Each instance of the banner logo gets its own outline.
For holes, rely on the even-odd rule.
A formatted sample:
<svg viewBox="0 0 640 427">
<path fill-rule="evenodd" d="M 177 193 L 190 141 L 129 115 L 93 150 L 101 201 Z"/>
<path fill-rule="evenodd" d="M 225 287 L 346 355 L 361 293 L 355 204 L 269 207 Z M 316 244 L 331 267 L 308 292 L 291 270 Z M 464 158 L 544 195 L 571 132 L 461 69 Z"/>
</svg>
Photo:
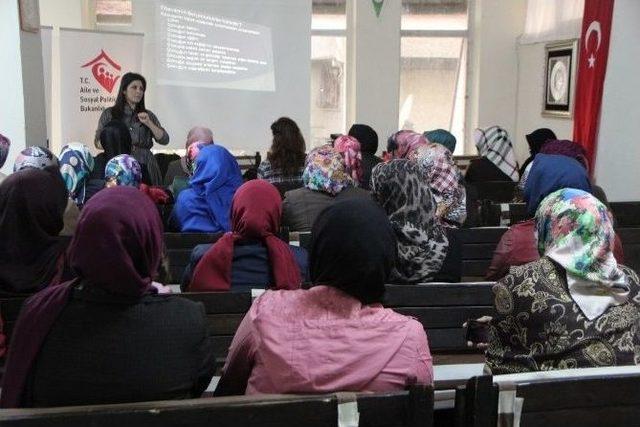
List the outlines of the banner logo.
<svg viewBox="0 0 640 427">
<path fill-rule="evenodd" d="M 102 50 L 99 55 L 87 63 L 81 66 L 81 68 L 85 68 L 91 66 L 92 73 L 96 81 L 106 90 L 111 93 L 113 89 L 120 77 L 121 66 L 113 60 Z"/>
</svg>

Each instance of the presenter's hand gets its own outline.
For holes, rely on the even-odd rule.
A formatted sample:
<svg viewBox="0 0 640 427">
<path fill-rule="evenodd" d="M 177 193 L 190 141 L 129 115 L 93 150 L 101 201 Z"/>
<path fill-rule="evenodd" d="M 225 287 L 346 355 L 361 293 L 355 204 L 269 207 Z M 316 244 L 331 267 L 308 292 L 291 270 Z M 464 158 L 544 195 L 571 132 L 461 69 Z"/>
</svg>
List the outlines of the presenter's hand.
<svg viewBox="0 0 640 427">
<path fill-rule="evenodd" d="M 138 117 L 139 121 L 145 125 L 145 126 L 150 127 L 151 124 L 152 126 L 152 122 L 150 118 L 148 113 L 144 112 L 140 112 L 142 113 L 138 113 Z"/>
</svg>

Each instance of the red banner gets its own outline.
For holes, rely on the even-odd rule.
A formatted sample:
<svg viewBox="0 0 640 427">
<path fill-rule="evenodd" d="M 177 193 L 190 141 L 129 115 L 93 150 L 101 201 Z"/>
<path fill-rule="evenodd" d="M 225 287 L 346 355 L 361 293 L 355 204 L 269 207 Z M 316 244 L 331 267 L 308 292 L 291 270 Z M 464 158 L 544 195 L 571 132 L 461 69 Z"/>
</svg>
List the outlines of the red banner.
<svg viewBox="0 0 640 427">
<path fill-rule="evenodd" d="M 595 159 L 603 88 L 607 64 L 614 0 L 586 0 L 584 4 L 584 12 L 580 44 L 580 50 L 578 66 L 578 79 L 576 89 L 574 126 L 573 139 L 586 149 L 591 171 L 595 170 Z"/>
</svg>

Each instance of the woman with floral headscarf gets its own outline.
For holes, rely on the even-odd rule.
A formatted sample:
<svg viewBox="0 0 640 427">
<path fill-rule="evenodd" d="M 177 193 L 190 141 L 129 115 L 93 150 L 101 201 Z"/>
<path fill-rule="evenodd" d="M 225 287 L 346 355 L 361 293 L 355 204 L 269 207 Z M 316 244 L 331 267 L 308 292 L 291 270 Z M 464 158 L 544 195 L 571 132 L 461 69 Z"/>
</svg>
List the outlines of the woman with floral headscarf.
<svg viewBox="0 0 640 427">
<path fill-rule="evenodd" d="M 355 197 L 369 197 L 369 192 L 357 187 L 357 182 L 353 177 L 358 176 L 357 155 L 352 155 L 348 166 L 345 155 L 330 145 L 324 145 L 311 151 L 307 156 L 306 163 L 302 178 L 304 187 L 286 192 L 283 204 L 283 226 L 287 226 L 289 230 L 302 231 L 310 231 L 315 219 L 323 209 L 339 200 L 347 199 Z M 347 151 L 345 147 L 340 148 Z"/>
<path fill-rule="evenodd" d="M 476 129 L 474 136 L 477 149 L 481 158 L 472 160 L 468 168 L 465 176 L 465 180 L 470 183 L 490 181 L 511 181 L 515 182 L 519 181 L 518 165 L 510 138 L 506 130 L 498 126 L 492 126 L 485 129 Z"/>
<path fill-rule="evenodd" d="M 169 203 L 171 198 L 163 188 L 155 186 L 148 186 L 142 182 L 142 166 L 133 156 L 122 154 L 111 159 L 107 164 L 105 168 L 105 187 L 109 188 L 117 186 L 131 186 L 139 189 L 150 197 L 154 203 L 161 204 Z"/>
<path fill-rule="evenodd" d="M 7 159 L 9 153 L 10 145 L 10 140 L 6 137 L 4 135 L 0 134 L 0 168 L 3 166 Z M 0 172 L 0 183 L 6 178 L 6 177 L 7 176 Z"/>
<path fill-rule="evenodd" d="M 387 213 L 396 234 L 398 249 L 398 260 L 391 274 L 392 281 L 402 283 L 415 283 L 432 281 L 441 268 L 447 254 L 449 244 L 445 231 L 436 218 L 436 204 L 428 185 L 424 184 L 424 180 L 421 172 L 416 164 L 406 159 L 399 159 L 384 163 L 380 163 L 372 170 L 371 189 L 374 197 Z"/>
<path fill-rule="evenodd" d="M 44 147 L 36 146 L 32 146 L 26 148 L 19 153 L 14 163 L 13 172 L 16 172 L 28 168 L 43 169 L 48 166 L 59 166 L 58 160 L 52 152 Z"/>
<path fill-rule="evenodd" d="M 639 280 L 635 272 L 617 263 L 612 250 L 615 235 L 610 215 L 605 205 L 585 191 L 567 188 L 552 193 L 544 199 L 538 208 L 535 217 L 540 259 L 525 265 L 512 268 L 509 274 L 494 286 L 496 315 L 490 322 L 486 365 L 493 374 L 503 374 L 558 369 L 627 365 L 634 365 L 640 362 L 640 308 L 637 301 Z"/>
</svg>

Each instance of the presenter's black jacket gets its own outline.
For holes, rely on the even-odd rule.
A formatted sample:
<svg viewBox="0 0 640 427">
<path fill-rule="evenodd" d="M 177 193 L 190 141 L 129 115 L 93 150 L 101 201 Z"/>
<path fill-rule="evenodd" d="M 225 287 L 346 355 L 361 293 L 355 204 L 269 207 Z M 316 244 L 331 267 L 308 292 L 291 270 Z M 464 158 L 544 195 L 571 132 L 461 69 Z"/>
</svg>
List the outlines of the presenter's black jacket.
<svg viewBox="0 0 640 427">
<path fill-rule="evenodd" d="M 183 298 L 165 295 L 149 295 L 133 301 L 125 297 L 113 295 L 95 287 L 81 287 L 74 290 L 68 303 L 56 321 L 45 341 L 34 367 L 27 389 L 34 407 L 101 404 L 193 398 L 200 397 L 207 387 L 214 373 L 214 358 L 203 306 Z"/>
</svg>

